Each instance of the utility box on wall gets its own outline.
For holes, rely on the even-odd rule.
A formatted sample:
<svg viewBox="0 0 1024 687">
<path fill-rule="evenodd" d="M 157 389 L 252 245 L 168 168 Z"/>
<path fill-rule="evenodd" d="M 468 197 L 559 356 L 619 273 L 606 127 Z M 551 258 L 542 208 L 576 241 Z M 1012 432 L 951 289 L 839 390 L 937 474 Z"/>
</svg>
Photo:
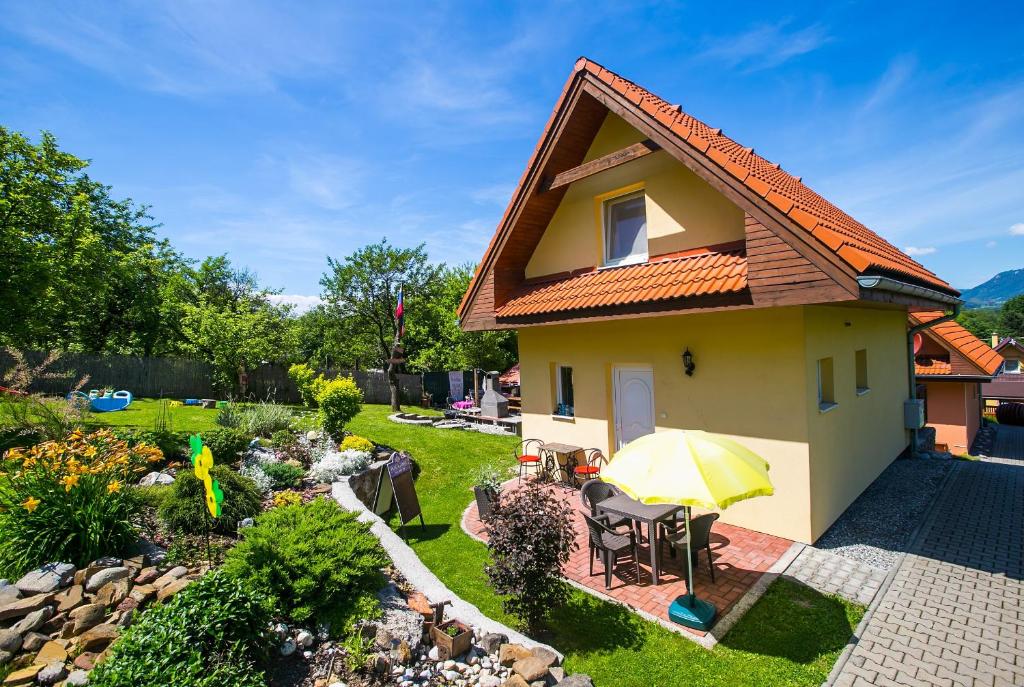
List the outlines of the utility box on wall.
<svg viewBox="0 0 1024 687">
<path fill-rule="evenodd" d="M 904 404 L 904 421 L 906 429 L 921 429 L 925 424 L 925 405 L 923 399 L 907 399 Z"/>
</svg>

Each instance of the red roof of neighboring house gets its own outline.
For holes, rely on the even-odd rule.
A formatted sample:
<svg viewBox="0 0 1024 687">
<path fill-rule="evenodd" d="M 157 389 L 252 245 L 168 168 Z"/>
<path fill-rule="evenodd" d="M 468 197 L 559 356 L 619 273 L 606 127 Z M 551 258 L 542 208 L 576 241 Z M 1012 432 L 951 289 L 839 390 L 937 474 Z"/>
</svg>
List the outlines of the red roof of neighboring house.
<svg viewBox="0 0 1024 687">
<path fill-rule="evenodd" d="M 919 376 L 924 375 L 947 375 L 952 374 L 952 367 L 950 361 L 935 357 L 921 356 L 915 357 L 915 374 Z"/>
<path fill-rule="evenodd" d="M 729 173 L 767 203 L 786 215 L 797 226 L 815 238 L 822 251 L 831 251 L 858 273 L 879 272 L 923 283 L 947 293 L 958 294 L 954 288 L 873 231 L 844 212 L 775 163 L 771 162 L 696 118 L 645 89 L 582 56 L 576 63 L 522 176 L 497 231 L 494 235 L 459 308 L 462 316 L 491 256 L 496 249 L 503 231 L 543 146 L 548 139 L 574 79 L 587 75 L 600 81 L 628 101 L 634 112 Z"/>
<path fill-rule="evenodd" d="M 994 375 L 1005 360 L 1001 355 L 954 321 L 945 321 L 934 326 L 924 331 L 939 339 L 943 343 L 960 354 L 980 369 L 987 375 Z M 909 317 L 913 325 L 931 322 L 940 318 L 947 314 L 942 311 L 910 312 Z M 925 374 L 951 374 L 947 371 L 941 373 L 933 372 Z"/>
<path fill-rule="evenodd" d="M 499 382 L 505 385 L 514 386 L 520 384 L 520 366 L 518 362 L 516 364 L 503 373 L 499 377 Z"/>
<path fill-rule="evenodd" d="M 738 292 L 746 287 L 747 261 L 741 249 L 670 258 L 647 263 L 588 271 L 582 274 L 527 284 L 503 306 L 498 309 L 497 316 L 504 318 L 665 300 L 687 296 L 700 296 Z"/>
</svg>

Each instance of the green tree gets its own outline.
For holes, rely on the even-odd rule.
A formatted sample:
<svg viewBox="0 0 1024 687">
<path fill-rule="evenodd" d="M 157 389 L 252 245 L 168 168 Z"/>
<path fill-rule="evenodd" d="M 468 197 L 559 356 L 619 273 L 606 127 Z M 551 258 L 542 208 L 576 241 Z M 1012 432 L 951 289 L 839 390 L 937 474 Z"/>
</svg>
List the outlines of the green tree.
<svg viewBox="0 0 1024 687">
<path fill-rule="evenodd" d="M 398 411 L 400 404 L 396 365 L 388 364 L 397 335 L 397 324 L 394 317 L 399 287 L 404 287 L 404 300 L 407 317 L 407 336 L 404 342 L 407 350 L 415 351 L 425 333 L 420 331 L 415 319 L 425 312 L 438 286 L 438 277 L 443 267 L 430 264 L 423 244 L 413 248 L 400 248 L 390 245 L 385 237 L 380 242 L 362 247 L 340 261 L 328 256 L 329 271 L 322 276 L 323 298 L 329 315 L 339 323 L 344 323 L 351 335 L 372 345 L 375 364 L 388 370 L 392 408 Z"/>
<path fill-rule="evenodd" d="M 1012 337 L 1019 341 L 1024 340 L 1024 294 L 1020 294 L 1006 301 L 1002 306 L 999 312 L 999 320 L 998 331 L 1002 337 Z"/>
</svg>

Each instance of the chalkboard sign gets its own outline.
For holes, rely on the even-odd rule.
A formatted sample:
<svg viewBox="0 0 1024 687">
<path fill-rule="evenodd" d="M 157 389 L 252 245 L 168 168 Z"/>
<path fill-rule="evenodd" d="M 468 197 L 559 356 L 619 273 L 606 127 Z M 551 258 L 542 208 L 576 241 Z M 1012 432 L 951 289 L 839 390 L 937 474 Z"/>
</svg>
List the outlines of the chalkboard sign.
<svg viewBox="0 0 1024 687">
<path fill-rule="evenodd" d="M 413 479 L 411 458 L 406 453 L 394 452 L 380 473 L 374 504 L 374 512 L 379 515 L 386 513 L 390 508 L 393 499 L 396 504 L 400 515 L 401 531 L 404 537 L 406 524 L 419 517 L 421 526 L 425 526 Z"/>
</svg>

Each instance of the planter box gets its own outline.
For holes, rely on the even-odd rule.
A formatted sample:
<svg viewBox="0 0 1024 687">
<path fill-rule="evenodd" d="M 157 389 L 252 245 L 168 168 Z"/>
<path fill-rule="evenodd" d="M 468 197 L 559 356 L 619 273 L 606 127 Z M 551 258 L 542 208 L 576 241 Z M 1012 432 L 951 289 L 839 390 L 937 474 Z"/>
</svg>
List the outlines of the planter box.
<svg viewBox="0 0 1024 687">
<path fill-rule="evenodd" d="M 478 486 L 474 486 L 474 491 L 479 517 L 481 521 L 486 521 L 493 510 L 494 505 L 498 499 L 498 493 L 493 490 Z"/>
<path fill-rule="evenodd" d="M 472 645 L 472 632 L 470 628 L 458 620 L 451 620 L 430 628 L 431 636 L 438 649 L 440 660 L 453 659 L 468 652 Z M 448 634 L 446 630 L 455 627 L 459 632 L 453 637 Z"/>
</svg>

